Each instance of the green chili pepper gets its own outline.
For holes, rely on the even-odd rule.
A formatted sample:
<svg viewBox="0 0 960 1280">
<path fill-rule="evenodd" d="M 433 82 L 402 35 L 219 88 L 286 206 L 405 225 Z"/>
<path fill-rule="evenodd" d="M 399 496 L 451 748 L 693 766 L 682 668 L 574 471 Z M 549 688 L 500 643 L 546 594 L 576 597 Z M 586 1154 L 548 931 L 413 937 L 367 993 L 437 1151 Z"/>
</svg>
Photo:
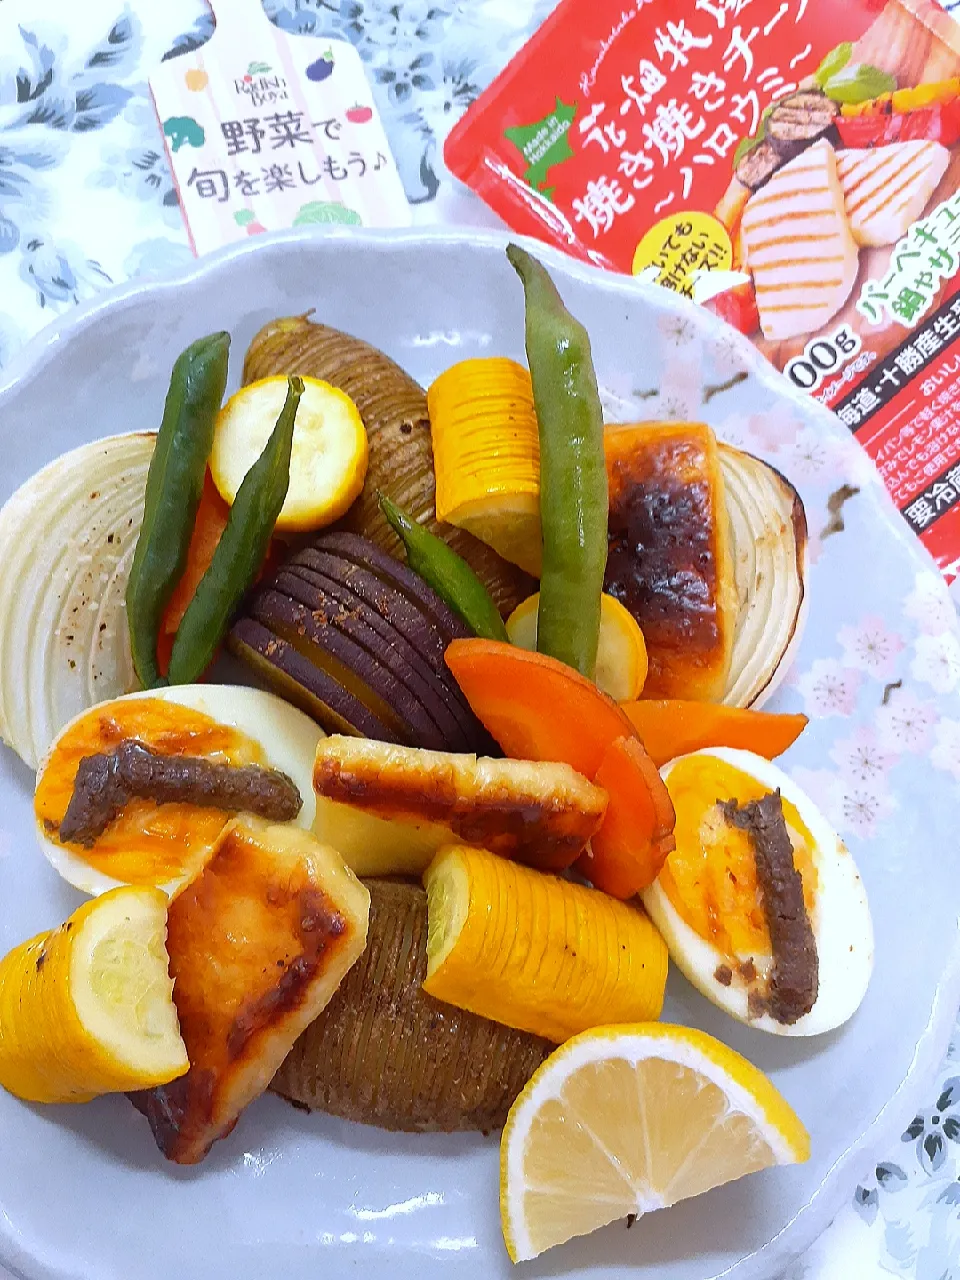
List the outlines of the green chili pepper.
<svg viewBox="0 0 960 1280">
<path fill-rule="evenodd" d="M 220 541 L 177 630 L 170 659 L 169 678 L 171 684 L 192 683 L 207 669 L 236 609 L 263 562 L 278 517 L 287 494 L 296 412 L 305 387 L 300 377 L 290 377 L 285 402 L 274 429 L 257 462 L 248 471 L 239 488 Z"/>
<path fill-rule="evenodd" d="M 541 480 L 540 502 L 543 549 L 538 628 L 538 651 L 564 662 L 592 680 L 595 673 L 600 623 L 600 607 L 607 553 L 608 496 L 602 413 L 589 340 L 584 327 L 569 314 L 544 266 L 517 245 L 509 245 L 506 254 L 522 280 L 525 297 L 525 343 L 539 427 Z"/>
<path fill-rule="evenodd" d="M 384 517 L 402 541 L 409 566 L 432 587 L 451 609 L 480 637 L 507 642 L 509 638 L 501 616 L 486 588 L 467 563 L 443 541 L 414 521 L 385 495 L 378 492 L 378 501 Z"/>
<path fill-rule="evenodd" d="M 132 655 L 136 673 L 144 689 L 163 684 L 156 660 L 157 635 L 164 610 L 184 571 L 216 422 L 226 384 L 230 336 L 223 331 L 195 341 L 176 359 L 146 484 L 144 514 L 126 592 L 126 602 Z"/>
</svg>

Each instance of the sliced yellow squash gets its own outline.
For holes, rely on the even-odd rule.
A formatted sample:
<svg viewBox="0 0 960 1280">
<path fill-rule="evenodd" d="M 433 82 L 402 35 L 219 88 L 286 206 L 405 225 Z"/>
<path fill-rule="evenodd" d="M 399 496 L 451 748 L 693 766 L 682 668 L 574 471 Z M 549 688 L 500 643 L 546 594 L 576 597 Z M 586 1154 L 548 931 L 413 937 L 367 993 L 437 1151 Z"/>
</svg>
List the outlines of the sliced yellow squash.
<svg viewBox="0 0 960 1280">
<path fill-rule="evenodd" d="M 511 359 L 496 357 L 462 361 L 441 374 L 427 391 L 436 478 L 436 518 L 468 531 L 495 549 L 500 555 L 538 577 L 541 559 L 539 457 L 539 437 L 529 372 Z"/>
<path fill-rule="evenodd" d="M 326 527 L 345 514 L 362 490 L 368 463 L 368 438 L 356 404 L 343 392 L 319 379 L 305 377 L 303 394 L 296 414 L 288 492 L 276 525 L 277 532 L 298 532 Z M 218 416 L 209 466 L 215 484 L 223 499 L 231 506 L 246 474 L 260 456 L 275 426 L 287 393 L 287 377 L 269 377 L 245 386 L 226 402 Z"/>
<path fill-rule="evenodd" d="M 59 929 L 39 935 L 15 948 L 0 963 L 0 1084 L 16 1096 L 35 1102 L 82 1102 L 104 1093 L 130 1091 L 166 1083 L 186 1072 L 190 1064 L 179 1031 L 166 950 L 167 898 L 158 888 L 124 886 L 85 903 Z"/>
<path fill-rule="evenodd" d="M 641 628 L 631 613 L 613 596 L 605 594 L 601 598 L 601 620 L 595 679 L 597 687 L 618 701 L 632 701 L 639 697 L 646 679 L 648 662 L 646 646 Z M 535 593 L 516 607 L 506 623 L 509 638 L 514 645 L 535 652 L 537 648 L 539 593 Z"/>
<path fill-rule="evenodd" d="M 428 899 L 427 974 L 423 989 L 435 998 L 493 1020 L 559 1043 L 585 1029 L 601 1024 L 654 1020 L 660 1016 L 667 973 L 667 947 L 645 912 L 596 890 L 513 863 L 480 849 L 452 845 L 439 853 L 423 876 Z"/>
</svg>

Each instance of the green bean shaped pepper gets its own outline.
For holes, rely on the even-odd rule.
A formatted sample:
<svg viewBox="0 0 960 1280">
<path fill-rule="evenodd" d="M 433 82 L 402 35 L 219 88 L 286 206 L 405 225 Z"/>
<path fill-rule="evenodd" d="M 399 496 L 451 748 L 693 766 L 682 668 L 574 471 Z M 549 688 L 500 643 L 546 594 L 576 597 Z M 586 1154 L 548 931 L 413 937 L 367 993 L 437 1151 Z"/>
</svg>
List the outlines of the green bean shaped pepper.
<svg viewBox="0 0 960 1280">
<path fill-rule="evenodd" d="M 409 567 L 427 582 L 456 614 L 480 637 L 509 643 L 506 628 L 491 596 L 467 562 L 442 540 L 414 521 L 385 495 L 378 492 L 379 506 L 385 518 L 402 541 Z"/>
<path fill-rule="evenodd" d="M 506 254 L 523 282 L 525 301 L 525 344 L 539 428 L 540 452 L 540 502 L 543 548 L 537 650 L 567 664 L 589 678 L 594 679 L 599 638 L 601 597 L 607 553 L 608 493 L 602 412 L 588 335 L 582 325 L 570 315 L 546 269 L 524 249 L 511 243 Z"/>
<path fill-rule="evenodd" d="M 224 331 L 195 341 L 176 359 L 146 484 L 144 514 L 126 592 L 128 623 L 134 668 L 143 687 L 149 689 L 162 683 L 156 656 L 157 635 L 164 610 L 184 571 L 217 418 L 226 385 L 230 336 Z"/>
<path fill-rule="evenodd" d="M 211 662 L 232 617 L 263 562 L 288 489 L 295 420 L 304 385 L 300 377 L 290 377 L 284 406 L 262 453 L 244 477 L 233 504 L 221 539 L 177 630 L 170 658 L 169 679 L 171 684 L 192 683 L 200 677 Z"/>
</svg>

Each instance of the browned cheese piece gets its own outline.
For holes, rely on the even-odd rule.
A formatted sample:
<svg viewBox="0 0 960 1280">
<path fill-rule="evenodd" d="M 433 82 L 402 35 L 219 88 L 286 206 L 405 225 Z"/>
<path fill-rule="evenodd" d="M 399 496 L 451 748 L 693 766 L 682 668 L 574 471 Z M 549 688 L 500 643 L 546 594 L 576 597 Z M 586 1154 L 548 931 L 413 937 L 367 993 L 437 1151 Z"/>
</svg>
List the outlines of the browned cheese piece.
<svg viewBox="0 0 960 1280">
<path fill-rule="evenodd" d="M 770 936 L 773 964 L 767 995 L 751 1001 L 753 1013 L 767 1012 L 780 1024 L 792 1025 L 812 1009 L 817 997 L 819 961 L 814 933 L 804 900 L 803 881 L 795 866 L 793 850 L 783 813 L 780 794 L 777 790 L 739 808 L 734 800 L 722 804 L 723 813 L 729 823 L 747 832 L 754 847 L 762 907 Z"/>
<path fill-rule="evenodd" d="M 168 1159 L 185 1165 L 200 1162 L 215 1141 L 229 1134 L 242 1110 L 265 1090 L 296 1039 L 324 1008 L 365 945 L 370 895 L 332 850 L 298 828 L 268 825 L 253 818 L 231 821 L 205 869 L 172 900 L 169 910 L 167 946 L 181 1031 L 191 1064 L 189 1071 L 171 1084 L 131 1096 L 136 1106 L 147 1116 L 159 1148 Z"/>
<path fill-rule="evenodd" d="M 605 590 L 620 600 L 642 626 L 650 665 L 643 696 L 719 702 L 724 693 L 733 647 L 737 600 L 722 477 L 714 432 L 703 424 L 657 423 L 607 427 L 606 444 L 610 505 Z"/>
<path fill-rule="evenodd" d="M 370 880 L 371 907 L 368 946 L 322 1015 L 303 1034 L 277 1074 L 271 1088 L 299 1105 L 391 1130 L 420 1131 L 498 1130 L 503 1125 L 512 1102 L 554 1046 L 548 1042 L 433 999 L 421 990 L 426 971 L 427 906 L 425 893 L 418 885 L 388 880 Z"/>
<path fill-rule="evenodd" d="M 532 578 L 467 532 L 436 520 L 432 443 L 425 391 L 388 356 L 368 343 L 304 317 L 281 318 L 263 327 L 255 336 L 245 356 L 244 383 L 275 375 L 298 374 L 322 379 L 343 391 L 355 402 L 368 434 L 369 462 L 363 492 L 341 523 L 344 528 L 363 535 L 402 560 L 401 544 L 379 510 L 377 491 L 383 492 L 419 522 L 446 541 L 470 564 L 505 615 L 536 589 Z"/>
<path fill-rule="evenodd" d="M 420 750 L 334 735 L 319 742 L 314 769 L 314 786 L 318 796 L 387 820 L 437 826 L 436 844 L 464 842 L 542 869 L 561 869 L 569 867 L 603 820 L 608 795 L 566 764 L 542 763 Z"/>
</svg>

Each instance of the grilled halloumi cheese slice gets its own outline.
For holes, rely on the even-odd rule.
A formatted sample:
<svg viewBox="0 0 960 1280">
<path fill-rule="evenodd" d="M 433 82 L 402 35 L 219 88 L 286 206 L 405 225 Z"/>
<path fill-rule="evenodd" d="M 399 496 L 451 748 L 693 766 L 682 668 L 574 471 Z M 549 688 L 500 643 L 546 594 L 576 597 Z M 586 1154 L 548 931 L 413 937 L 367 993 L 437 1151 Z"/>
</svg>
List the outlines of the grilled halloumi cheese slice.
<svg viewBox="0 0 960 1280">
<path fill-rule="evenodd" d="M 166 1086 L 131 1095 L 131 1100 L 148 1118 L 159 1148 L 168 1159 L 181 1164 L 199 1163 L 216 1140 L 229 1134 L 242 1110 L 265 1090 L 298 1037 L 326 1006 L 366 944 L 370 895 L 334 850 L 301 829 L 245 817 L 229 823 L 204 870 L 171 900 L 167 919 L 167 947 L 180 1027 L 191 1065 L 187 1073 Z"/>
<path fill-rule="evenodd" d="M 938 142 L 927 140 L 912 140 L 869 149 L 849 149 L 837 153 L 837 171 L 843 191 L 846 213 L 855 240 L 861 245 L 879 247 L 895 243 L 919 217 L 944 174 L 949 162 L 950 152 Z"/>
<path fill-rule="evenodd" d="M 738 601 L 725 496 L 725 483 L 715 434 L 706 423 L 657 423 L 607 425 L 604 442 L 609 488 L 608 551 L 603 589 L 621 602 L 635 618 L 643 632 L 649 664 L 644 689 L 645 697 L 722 702 L 730 671 L 738 609 Z"/>
<path fill-rule="evenodd" d="M 742 241 L 748 267 L 753 274 L 762 330 L 768 340 L 784 340 L 817 331 L 839 311 L 852 290 L 858 267 L 858 250 L 845 214 L 843 194 L 837 172 L 836 153 L 826 141 L 819 141 L 787 164 L 747 202 L 742 219 Z"/>
<path fill-rule="evenodd" d="M 314 786 L 318 799 L 314 831 L 318 838 L 336 848 L 358 875 L 420 874 L 443 844 L 467 843 L 543 869 L 559 870 L 570 866 L 603 820 L 608 795 L 566 764 L 500 759 L 431 751 L 345 736 L 330 736 L 319 743 L 314 768 Z"/>
</svg>

